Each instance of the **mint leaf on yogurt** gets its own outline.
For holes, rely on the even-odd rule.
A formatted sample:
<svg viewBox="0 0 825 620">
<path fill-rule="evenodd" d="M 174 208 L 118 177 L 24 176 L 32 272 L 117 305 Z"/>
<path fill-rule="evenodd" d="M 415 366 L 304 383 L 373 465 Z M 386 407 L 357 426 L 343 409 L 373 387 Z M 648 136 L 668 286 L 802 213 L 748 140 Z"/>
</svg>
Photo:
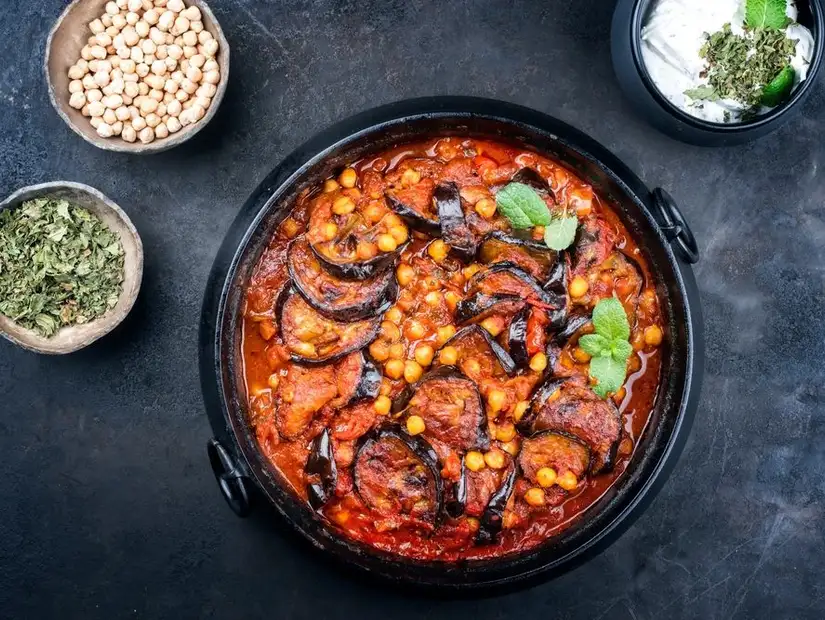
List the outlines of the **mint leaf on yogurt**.
<svg viewBox="0 0 825 620">
<path fill-rule="evenodd" d="M 745 24 L 750 29 L 764 28 L 773 29 L 783 29 L 788 25 L 789 21 L 787 14 L 787 0 L 746 0 Z"/>
</svg>

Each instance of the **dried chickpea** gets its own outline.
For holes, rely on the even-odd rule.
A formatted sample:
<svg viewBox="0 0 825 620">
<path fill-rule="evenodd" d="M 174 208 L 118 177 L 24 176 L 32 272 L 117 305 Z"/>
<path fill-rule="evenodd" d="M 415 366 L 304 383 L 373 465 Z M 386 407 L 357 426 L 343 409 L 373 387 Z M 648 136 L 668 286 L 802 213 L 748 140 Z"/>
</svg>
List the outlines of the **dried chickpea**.
<svg viewBox="0 0 825 620">
<path fill-rule="evenodd" d="M 409 237 L 409 233 L 407 227 L 402 225 L 394 226 L 389 229 L 389 233 L 395 240 L 398 245 L 402 244 L 406 242 Z"/>
<path fill-rule="evenodd" d="M 530 489 L 525 493 L 524 498 L 527 503 L 531 506 L 536 507 L 540 507 L 545 505 L 545 493 L 543 489 L 538 487 L 535 487 Z"/>
<path fill-rule="evenodd" d="M 421 181 L 421 176 L 419 172 L 411 168 L 407 168 L 402 174 L 401 177 L 401 181 L 402 185 L 407 186 L 414 185 Z"/>
<path fill-rule="evenodd" d="M 405 355 L 405 348 L 403 343 L 398 342 L 390 346 L 389 353 L 391 358 L 396 359 L 403 359 Z"/>
<path fill-rule="evenodd" d="M 404 372 L 404 362 L 399 359 L 392 359 L 387 361 L 384 367 L 384 371 L 387 376 L 393 379 L 399 379 L 403 376 Z"/>
<path fill-rule="evenodd" d="M 277 373 L 273 373 L 268 377 L 267 383 L 271 389 L 275 390 L 278 386 L 280 381 L 280 377 Z"/>
<path fill-rule="evenodd" d="M 386 395 L 382 395 L 377 397 L 374 403 L 374 408 L 376 412 L 380 415 L 388 415 L 391 409 L 392 402 Z"/>
<path fill-rule="evenodd" d="M 466 467 L 472 471 L 477 472 L 485 468 L 485 460 L 483 454 L 478 451 L 470 451 L 465 454 L 464 461 Z"/>
<path fill-rule="evenodd" d="M 409 434 L 414 436 L 423 433 L 426 429 L 424 419 L 416 415 L 412 415 L 407 418 L 406 425 L 407 430 Z"/>
<path fill-rule="evenodd" d="M 465 279 L 469 280 L 471 278 L 482 268 L 478 263 L 474 263 L 462 269 L 462 273 Z"/>
<path fill-rule="evenodd" d="M 335 214 L 339 215 L 343 215 L 351 213 L 355 210 L 355 205 L 354 201 L 350 198 L 346 196 L 342 196 L 334 201 L 332 209 Z"/>
<path fill-rule="evenodd" d="M 481 321 L 481 327 L 485 329 L 491 336 L 495 337 L 499 335 L 502 331 L 502 327 L 499 320 L 495 317 L 490 317 Z"/>
<path fill-rule="evenodd" d="M 448 291 L 445 295 L 445 300 L 450 311 L 454 312 L 458 304 L 461 299 L 459 295 L 452 291 Z"/>
<path fill-rule="evenodd" d="M 476 359 L 472 359 L 472 358 L 465 361 L 463 365 L 463 369 L 465 372 L 465 374 L 473 375 L 477 375 L 481 370 L 481 365 Z"/>
<path fill-rule="evenodd" d="M 437 307 L 440 304 L 443 297 L 441 293 L 437 291 L 429 291 L 425 296 L 425 303 L 433 307 Z"/>
</svg>

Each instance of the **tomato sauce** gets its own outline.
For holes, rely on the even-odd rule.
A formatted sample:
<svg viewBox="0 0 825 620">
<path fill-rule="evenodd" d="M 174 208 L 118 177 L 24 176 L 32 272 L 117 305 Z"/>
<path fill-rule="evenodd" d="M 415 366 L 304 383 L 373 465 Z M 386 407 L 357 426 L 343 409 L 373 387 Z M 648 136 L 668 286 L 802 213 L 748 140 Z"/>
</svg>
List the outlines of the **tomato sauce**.
<svg viewBox="0 0 825 620">
<path fill-rule="evenodd" d="M 273 236 L 248 284 L 243 321 L 243 357 L 249 421 L 262 451 L 297 497 L 310 501 L 339 534 L 393 554 L 427 560 L 483 559 L 519 552 L 540 545 L 580 518 L 623 474 L 650 420 L 660 379 L 663 327 L 650 267 L 614 209 L 570 170 L 540 154 L 496 142 L 451 137 L 404 145 L 356 163 L 301 196 Z M 589 356 L 577 346 L 578 337 L 594 329 L 586 322 L 559 344 L 553 299 L 561 299 L 568 326 L 573 317 L 588 318 L 597 301 L 616 296 L 628 314 L 632 349 L 623 387 L 607 399 L 620 421 L 612 469 L 575 475 L 558 469 L 558 483 L 543 487 L 525 477 L 519 463 L 521 446 L 530 439 L 521 418 L 545 383 L 559 377 L 580 389 L 589 390 Z M 533 228 L 517 240 L 533 242 L 533 256 L 518 244 L 499 247 L 507 276 L 539 288 L 533 295 L 509 295 L 504 302 L 460 323 L 455 316 L 474 312 L 489 300 L 472 287 L 496 264 L 479 260 L 479 244 L 497 234 L 517 238 L 508 220 L 495 210 L 495 194 L 515 179 L 540 178 L 548 187 L 539 193 L 551 213 L 576 214 L 580 224 L 575 247 L 559 255 L 542 247 L 542 230 Z M 458 342 L 465 326 L 478 324 L 499 347 L 515 355 L 510 328 L 516 311 L 527 312 L 525 346 L 529 361 L 510 373 L 479 335 Z M 487 414 L 477 448 L 452 445 L 443 424 L 462 424 L 476 389 Z M 373 299 L 377 314 L 351 322 L 335 304 L 338 290 L 365 281 L 365 293 L 386 295 Z M 318 278 L 309 291 L 293 291 L 288 264 L 289 245 L 296 239 L 308 242 L 315 255 L 307 266 Z M 444 244 L 439 229 L 447 221 L 436 197 L 451 195 L 459 209 L 460 237 L 477 244 L 475 257 Z M 439 407 L 410 407 L 409 398 L 434 372 L 445 373 L 444 384 L 460 386 L 461 402 L 450 403 L 451 388 L 440 388 Z M 505 494 L 492 540 L 480 541 L 489 512 L 479 514 L 497 489 L 505 489 L 512 472 L 512 488 Z M 548 296 L 541 271 L 545 255 L 563 273 L 562 290 Z M 306 463 L 321 439 L 327 440 L 327 478 L 321 481 Z M 470 486 L 466 505 L 455 501 L 460 481 Z M 390 269 L 396 273 L 391 286 L 377 280 Z M 280 328 L 283 322 L 297 332 L 285 340 Z M 318 362 L 319 351 L 341 353 Z M 309 313 L 283 319 L 284 310 Z M 344 323 L 355 332 L 341 336 Z M 451 497 L 456 510 L 445 510 Z"/>
</svg>

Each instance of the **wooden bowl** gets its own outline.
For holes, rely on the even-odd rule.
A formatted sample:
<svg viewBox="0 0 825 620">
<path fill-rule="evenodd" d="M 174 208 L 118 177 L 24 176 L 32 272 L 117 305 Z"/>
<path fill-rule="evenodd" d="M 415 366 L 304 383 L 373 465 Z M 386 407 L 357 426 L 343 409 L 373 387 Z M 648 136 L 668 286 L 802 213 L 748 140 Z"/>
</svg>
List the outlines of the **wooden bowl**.
<svg viewBox="0 0 825 620">
<path fill-rule="evenodd" d="M 214 15 L 203 0 L 185 0 L 187 6 L 196 6 L 201 10 L 204 27 L 219 43 L 218 62 L 220 66 L 221 78 L 215 95 L 203 119 L 187 126 L 175 133 L 146 145 L 140 142 L 129 143 L 119 137 L 103 138 L 99 136 L 87 117 L 69 105 L 70 96 L 68 70 L 80 57 L 80 53 L 91 33 L 88 24 L 103 14 L 108 0 L 74 0 L 64 11 L 49 34 L 46 50 L 44 67 L 47 79 L 50 100 L 60 116 L 72 130 L 88 142 L 101 149 L 134 154 L 150 154 L 164 151 L 184 143 L 205 127 L 215 115 L 224 96 L 229 77 L 230 59 L 229 45 Z"/>
<path fill-rule="evenodd" d="M 43 354 L 66 354 L 82 349 L 108 333 L 124 320 L 132 308 L 137 298 L 143 276 L 143 246 L 137 231 L 129 218 L 121 208 L 96 189 L 80 183 L 59 181 L 22 188 L 0 203 L 0 210 L 17 207 L 27 200 L 42 198 L 65 199 L 86 209 L 100 218 L 103 223 L 119 236 L 124 250 L 124 278 L 121 295 L 115 307 L 102 316 L 85 324 L 61 328 L 53 337 L 47 338 L 14 322 L 0 313 L 0 335 L 26 349 Z"/>
</svg>

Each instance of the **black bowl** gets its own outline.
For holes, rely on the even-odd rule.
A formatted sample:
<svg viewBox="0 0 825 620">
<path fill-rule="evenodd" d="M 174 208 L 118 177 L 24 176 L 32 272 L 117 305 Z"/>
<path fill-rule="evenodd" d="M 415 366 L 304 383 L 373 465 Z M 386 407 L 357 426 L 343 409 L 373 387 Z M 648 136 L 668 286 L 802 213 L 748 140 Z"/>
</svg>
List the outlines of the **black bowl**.
<svg viewBox="0 0 825 620">
<path fill-rule="evenodd" d="M 661 190 L 650 191 L 626 166 L 596 142 L 560 121 L 519 106 L 476 98 L 428 98 L 397 103 L 361 114 L 326 131 L 293 153 L 265 179 L 243 208 L 220 249 L 206 290 L 200 336 L 200 369 L 205 402 L 215 437 L 208 449 L 212 467 L 230 507 L 241 516 L 248 514 L 256 495 L 271 503 L 288 523 L 317 548 L 352 567 L 396 583 L 436 589 L 442 593 L 484 588 L 483 593 L 559 574 L 604 548 L 631 524 L 664 483 L 682 449 L 692 423 L 700 389 L 703 352 L 699 298 L 690 264 L 697 259 L 695 240 L 672 200 Z M 526 553 L 493 560 L 454 563 L 418 562 L 385 554 L 341 537 L 281 483 L 280 476 L 260 452 L 245 418 L 245 397 L 240 368 L 240 319 L 246 283 L 273 230 L 286 215 L 301 190 L 322 180 L 344 164 L 405 141 L 450 134 L 492 138 L 529 147 L 562 161 L 617 205 L 626 226 L 634 232 L 654 269 L 668 335 L 663 352 L 663 375 L 653 419 L 626 472 L 597 504 L 561 535 Z"/>
<path fill-rule="evenodd" d="M 822 0 L 802 0 L 798 1 L 799 13 L 799 22 L 811 30 L 815 40 L 812 61 L 808 77 L 794 92 L 789 100 L 767 113 L 747 122 L 727 124 L 714 123 L 695 118 L 677 108 L 660 93 L 652 81 L 642 58 L 641 49 L 641 31 L 646 14 L 654 0 L 619 0 L 614 13 L 611 37 L 613 64 L 621 88 L 634 105 L 638 113 L 661 131 L 681 141 L 702 146 L 723 146 L 739 144 L 760 138 L 774 131 L 788 122 L 799 112 L 801 105 L 811 92 L 822 67 L 825 54 L 825 7 Z"/>
</svg>

